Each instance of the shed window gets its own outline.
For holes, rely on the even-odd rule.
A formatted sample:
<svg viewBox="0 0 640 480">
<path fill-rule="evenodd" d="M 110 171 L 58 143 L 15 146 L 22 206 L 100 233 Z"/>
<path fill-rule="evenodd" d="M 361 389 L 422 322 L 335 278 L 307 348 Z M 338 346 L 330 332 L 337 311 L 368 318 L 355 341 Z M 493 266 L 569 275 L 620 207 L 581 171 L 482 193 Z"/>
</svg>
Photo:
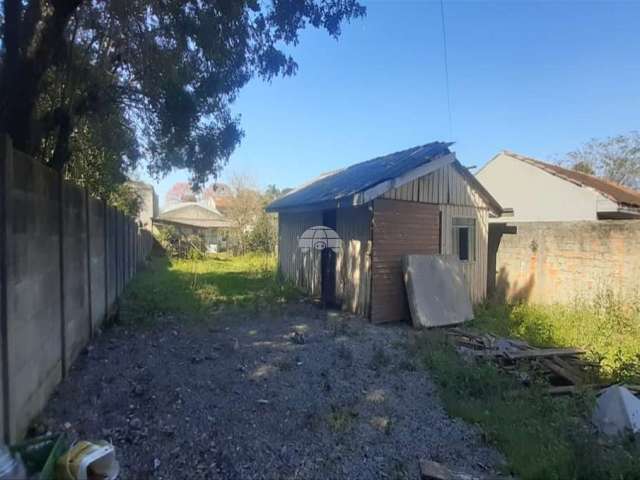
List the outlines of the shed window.
<svg viewBox="0 0 640 480">
<path fill-rule="evenodd" d="M 453 230 L 453 254 L 463 261 L 470 261 L 475 260 L 476 228 L 475 223 L 475 219 L 471 218 L 454 217 L 452 220 Z"/>
</svg>

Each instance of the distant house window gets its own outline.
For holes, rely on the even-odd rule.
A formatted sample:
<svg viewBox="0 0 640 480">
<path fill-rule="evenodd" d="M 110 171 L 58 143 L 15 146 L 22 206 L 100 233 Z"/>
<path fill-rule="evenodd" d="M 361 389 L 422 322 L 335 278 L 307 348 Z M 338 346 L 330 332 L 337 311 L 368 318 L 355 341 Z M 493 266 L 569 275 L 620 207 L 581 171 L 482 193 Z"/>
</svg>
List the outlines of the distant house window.
<svg viewBox="0 0 640 480">
<path fill-rule="evenodd" d="M 453 254 L 463 261 L 470 261 L 475 260 L 476 228 L 475 223 L 475 219 L 471 218 L 454 217 L 453 220 Z"/>
</svg>

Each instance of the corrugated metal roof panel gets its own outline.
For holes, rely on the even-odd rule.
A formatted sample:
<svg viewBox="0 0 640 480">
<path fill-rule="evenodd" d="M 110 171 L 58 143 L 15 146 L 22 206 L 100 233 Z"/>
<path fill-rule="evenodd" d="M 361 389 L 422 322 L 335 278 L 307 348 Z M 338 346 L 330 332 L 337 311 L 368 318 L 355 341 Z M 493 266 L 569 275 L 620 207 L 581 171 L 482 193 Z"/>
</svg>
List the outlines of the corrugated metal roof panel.
<svg viewBox="0 0 640 480">
<path fill-rule="evenodd" d="M 451 153 L 448 147 L 452 144 L 438 141 L 412 148 L 356 164 L 346 168 L 320 177 L 276 200 L 267 207 L 267 211 L 277 211 L 340 201 L 388 180 L 402 175 L 422 165 L 430 162 L 434 158 Z"/>
</svg>

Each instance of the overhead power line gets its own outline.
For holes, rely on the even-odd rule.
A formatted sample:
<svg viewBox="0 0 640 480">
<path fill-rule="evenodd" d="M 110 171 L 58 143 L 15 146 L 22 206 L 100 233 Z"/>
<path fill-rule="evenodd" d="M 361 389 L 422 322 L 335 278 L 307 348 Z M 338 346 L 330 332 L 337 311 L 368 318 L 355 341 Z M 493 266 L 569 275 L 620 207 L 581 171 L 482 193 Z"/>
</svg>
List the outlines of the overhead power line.
<svg viewBox="0 0 640 480">
<path fill-rule="evenodd" d="M 440 0 L 441 19 L 443 40 L 444 62 L 445 81 L 448 117 L 449 135 L 451 141 L 453 136 L 452 119 L 451 101 L 450 90 L 449 74 L 448 63 L 448 54 L 447 41 L 446 28 L 444 8 L 444 0 Z"/>
</svg>

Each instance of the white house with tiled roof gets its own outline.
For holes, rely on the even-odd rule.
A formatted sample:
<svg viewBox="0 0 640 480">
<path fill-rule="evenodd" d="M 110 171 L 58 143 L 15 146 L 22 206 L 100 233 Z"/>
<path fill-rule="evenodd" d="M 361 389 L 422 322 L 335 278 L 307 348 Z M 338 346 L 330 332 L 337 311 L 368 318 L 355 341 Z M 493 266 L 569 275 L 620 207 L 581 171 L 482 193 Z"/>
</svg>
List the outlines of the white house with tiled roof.
<svg viewBox="0 0 640 480">
<path fill-rule="evenodd" d="M 502 151 L 490 160 L 475 176 L 480 182 L 504 208 L 513 208 L 513 217 L 509 218 L 509 222 L 566 221 L 576 221 L 610 219 L 627 219 L 640 218 L 640 192 L 622 186 L 591 175 L 567 169 L 508 151 Z"/>
</svg>

